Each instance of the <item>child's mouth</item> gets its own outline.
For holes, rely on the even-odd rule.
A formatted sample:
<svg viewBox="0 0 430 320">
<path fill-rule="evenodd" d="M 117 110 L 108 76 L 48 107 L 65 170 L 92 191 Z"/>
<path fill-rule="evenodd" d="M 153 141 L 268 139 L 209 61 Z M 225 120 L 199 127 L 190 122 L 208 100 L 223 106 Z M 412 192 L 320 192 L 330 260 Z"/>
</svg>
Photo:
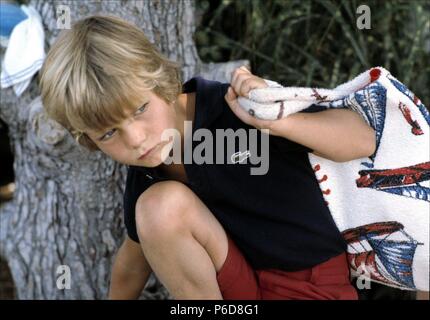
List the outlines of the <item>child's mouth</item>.
<svg viewBox="0 0 430 320">
<path fill-rule="evenodd" d="M 148 156 L 152 151 L 153 150 L 154 150 L 156 146 L 155 146 L 149 150 L 138 158 L 140 160 L 141 160 Z"/>
</svg>

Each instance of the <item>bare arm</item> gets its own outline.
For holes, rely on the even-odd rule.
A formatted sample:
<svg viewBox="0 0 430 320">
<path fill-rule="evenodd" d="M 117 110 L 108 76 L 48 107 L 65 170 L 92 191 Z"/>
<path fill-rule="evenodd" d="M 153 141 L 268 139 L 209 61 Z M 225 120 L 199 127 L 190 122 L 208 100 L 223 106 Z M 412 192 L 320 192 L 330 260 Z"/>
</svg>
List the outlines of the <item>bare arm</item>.
<svg viewBox="0 0 430 320">
<path fill-rule="evenodd" d="M 314 154 L 338 162 L 343 162 L 372 155 L 376 147 L 376 140 L 374 130 L 366 124 L 359 114 L 347 109 L 334 109 L 313 113 L 299 113 L 293 114 L 286 118 L 274 122 L 271 128 L 272 134 L 278 135 L 308 147 L 312 149 Z"/>
<path fill-rule="evenodd" d="M 428 292 L 422 291 L 417 291 L 416 296 L 416 300 L 430 300 L 429 292 L 427 291 Z"/>
<path fill-rule="evenodd" d="M 253 75 L 245 68 L 239 68 L 234 71 L 232 76 L 231 85 L 226 94 L 225 98 L 233 113 L 244 122 L 259 129 L 269 129 L 272 135 L 280 136 L 303 145 L 312 149 L 314 154 L 338 162 L 345 162 L 350 160 L 369 156 L 374 153 L 376 146 L 376 136 L 374 130 L 366 124 L 359 114 L 347 109 L 334 109 L 312 113 L 296 113 L 284 118 L 272 121 L 258 119 L 250 115 L 243 109 L 239 105 L 237 101 L 238 95 L 246 97 L 251 89 L 268 87 L 266 83 L 263 79 Z"/>
<path fill-rule="evenodd" d="M 140 295 L 152 271 L 143 253 L 140 245 L 132 240 L 127 236 L 117 253 L 112 271 L 110 288 L 108 298 L 111 299 L 137 299 Z"/>
</svg>

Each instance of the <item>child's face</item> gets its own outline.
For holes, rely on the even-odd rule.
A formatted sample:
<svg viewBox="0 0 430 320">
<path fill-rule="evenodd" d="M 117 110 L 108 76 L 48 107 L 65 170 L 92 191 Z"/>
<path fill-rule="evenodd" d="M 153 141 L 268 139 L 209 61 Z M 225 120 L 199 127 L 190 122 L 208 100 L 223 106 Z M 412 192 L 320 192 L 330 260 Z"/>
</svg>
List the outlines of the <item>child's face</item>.
<svg viewBox="0 0 430 320">
<path fill-rule="evenodd" d="M 172 128 L 176 129 L 177 122 L 175 108 L 166 102 L 151 91 L 147 91 L 142 94 L 143 99 L 134 112 L 128 112 L 129 116 L 123 121 L 112 128 L 108 128 L 103 131 L 87 130 L 86 133 L 99 148 L 103 152 L 118 162 L 129 165 L 149 167 L 154 167 L 159 165 L 165 160 L 161 156 L 161 152 L 163 148 L 172 148 L 173 144 L 172 142 L 161 140 L 162 134 L 164 130 Z M 151 151 L 142 158 L 140 157 L 149 151 Z"/>
</svg>

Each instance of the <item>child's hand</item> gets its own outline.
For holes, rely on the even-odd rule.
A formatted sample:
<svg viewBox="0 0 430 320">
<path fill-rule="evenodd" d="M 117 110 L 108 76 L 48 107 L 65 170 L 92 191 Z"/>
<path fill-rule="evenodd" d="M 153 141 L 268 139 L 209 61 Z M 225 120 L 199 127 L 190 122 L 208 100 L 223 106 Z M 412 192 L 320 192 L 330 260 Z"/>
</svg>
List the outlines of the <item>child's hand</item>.
<svg viewBox="0 0 430 320">
<path fill-rule="evenodd" d="M 242 66 L 243 67 L 238 68 L 232 73 L 232 77 L 230 86 L 225 96 L 225 100 L 230 107 L 233 113 L 240 119 L 244 122 L 259 129 L 270 129 L 275 121 L 258 119 L 251 115 L 240 106 L 237 100 L 238 96 L 248 97 L 249 90 L 260 88 L 264 88 L 269 87 L 264 80 L 252 74 L 246 67 Z"/>
<path fill-rule="evenodd" d="M 269 87 L 263 79 L 252 74 L 244 65 L 240 67 L 235 69 L 232 74 L 231 81 L 231 86 L 234 91 L 238 96 L 242 96 L 248 98 L 248 94 L 250 90 L 258 88 L 264 88 Z"/>
</svg>

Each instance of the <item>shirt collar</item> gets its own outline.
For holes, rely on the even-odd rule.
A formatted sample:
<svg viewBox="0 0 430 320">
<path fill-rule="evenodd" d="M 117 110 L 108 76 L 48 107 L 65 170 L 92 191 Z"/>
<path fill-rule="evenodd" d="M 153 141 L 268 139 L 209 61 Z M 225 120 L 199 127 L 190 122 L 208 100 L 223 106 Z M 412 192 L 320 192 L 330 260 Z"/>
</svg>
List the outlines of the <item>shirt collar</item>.
<svg viewBox="0 0 430 320">
<path fill-rule="evenodd" d="M 183 84 L 183 93 L 196 92 L 196 99 L 195 114 L 193 124 L 193 132 L 200 128 L 207 128 L 221 115 L 225 103 L 224 96 L 229 84 L 223 84 L 219 82 L 204 79 L 200 77 L 194 77 Z"/>
</svg>

